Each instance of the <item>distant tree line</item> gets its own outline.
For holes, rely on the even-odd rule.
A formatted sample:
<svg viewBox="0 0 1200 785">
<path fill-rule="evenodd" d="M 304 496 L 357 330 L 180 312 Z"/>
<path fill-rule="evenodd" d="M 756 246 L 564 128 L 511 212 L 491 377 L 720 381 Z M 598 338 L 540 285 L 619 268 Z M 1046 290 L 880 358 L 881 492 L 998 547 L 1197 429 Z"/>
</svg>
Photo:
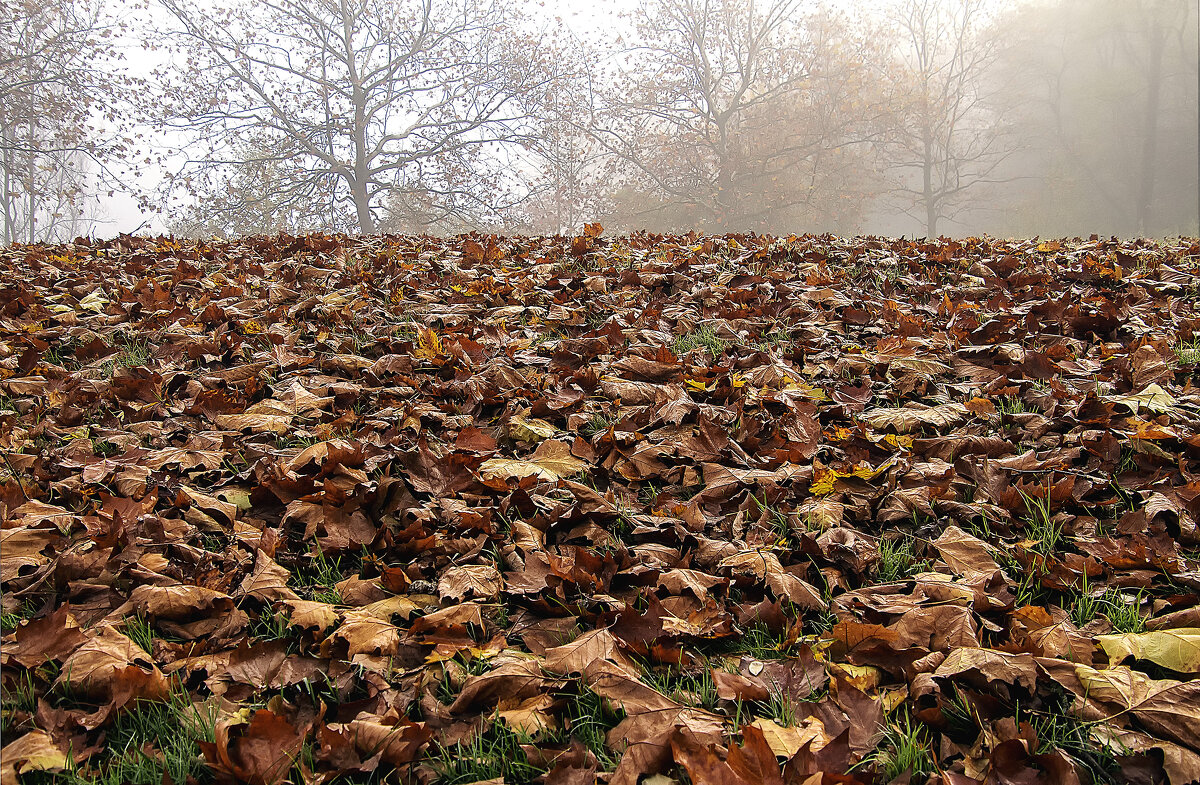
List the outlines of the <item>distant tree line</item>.
<svg viewBox="0 0 1200 785">
<path fill-rule="evenodd" d="M 447 232 L 480 230 L 565 233 L 597 220 L 614 229 L 943 234 L 1197 233 L 1197 11 L 1191 0 L 884 0 L 871 12 L 853 16 L 804 0 L 646 0 L 616 19 L 597 14 L 590 30 L 574 32 L 540 6 L 503 0 L 154 0 L 146 7 L 91 0 L 0 0 L 0 181 L 5 243 L 65 237 L 89 231 L 111 191 L 129 191 L 179 233 L 226 235 L 306 230 Z"/>
</svg>

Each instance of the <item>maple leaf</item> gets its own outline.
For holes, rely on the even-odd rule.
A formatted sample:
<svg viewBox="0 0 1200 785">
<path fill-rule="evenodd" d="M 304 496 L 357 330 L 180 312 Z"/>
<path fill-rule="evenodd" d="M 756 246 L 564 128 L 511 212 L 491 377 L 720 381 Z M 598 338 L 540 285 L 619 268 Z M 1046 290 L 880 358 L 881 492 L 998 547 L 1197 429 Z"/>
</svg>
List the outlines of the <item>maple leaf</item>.
<svg viewBox="0 0 1200 785">
<path fill-rule="evenodd" d="M 907 717 L 916 767 L 950 780 L 1088 780 L 1087 761 L 1112 761 L 1110 777 L 1188 782 L 1199 766 L 1195 691 L 1200 487 L 1194 479 L 1200 399 L 1194 388 L 1196 241 L 1032 240 L 653 235 L 606 239 L 592 222 L 570 238 L 281 236 L 198 241 L 127 236 L 0 250 L 6 296 L 0 348 L 0 664 L 6 697 L 3 778 L 57 772 L 69 752 L 81 776 L 119 780 L 125 758 L 107 739 L 165 761 L 162 741 L 137 736 L 136 712 L 174 712 L 191 777 L 266 783 L 363 777 L 432 780 L 449 760 L 458 779 L 500 773 L 555 782 L 659 783 L 682 770 L 695 782 L 870 781 L 890 777 L 896 717 Z M 1082 717 L 1088 732 L 1039 725 Z M 210 745 L 194 727 L 218 729 Z"/>
</svg>

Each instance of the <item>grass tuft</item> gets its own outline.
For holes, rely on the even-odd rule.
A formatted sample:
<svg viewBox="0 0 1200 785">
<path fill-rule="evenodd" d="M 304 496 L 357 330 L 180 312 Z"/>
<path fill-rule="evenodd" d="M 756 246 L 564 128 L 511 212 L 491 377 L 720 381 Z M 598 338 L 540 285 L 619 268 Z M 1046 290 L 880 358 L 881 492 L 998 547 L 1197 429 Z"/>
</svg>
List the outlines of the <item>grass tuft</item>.
<svg viewBox="0 0 1200 785">
<path fill-rule="evenodd" d="M 314 549 L 310 563 L 297 573 L 302 586 L 307 589 L 310 599 L 314 601 L 337 605 L 342 603 L 342 598 L 336 584 L 344 579 L 340 556 L 328 557 L 320 548 Z"/>
<path fill-rule="evenodd" d="M 886 583 L 900 581 L 928 568 L 930 562 L 917 559 L 916 546 L 916 538 L 906 532 L 903 537 L 893 540 L 882 539 L 879 544 L 879 559 L 877 570 L 879 580 Z"/>
<path fill-rule="evenodd" d="M 607 746 L 607 733 L 625 717 L 624 710 L 615 709 L 602 699 L 589 690 L 585 690 L 579 695 L 565 695 L 564 733 L 582 743 L 596 758 L 601 768 L 606 771 L 614 771 L 622 756 Z"/>
<path fill-rule="evenodd" d="M 1062 524 L 1054 522 L 1050 507 L 1050 490 L 1048 486 L 1045 498 L 1033 497 L 1022 492 L 1021 494 L 1027 510 L 1027 516 L 1025 520 L 1027 538 L 1036 542 L 1032 550 L 1045 559 L 1060 553 L 1064 538 Z"/>
<path fill-rule="evenodd" d="M 714 359 L 721 355 L 728 347 L 728 343 L 719 337 L 713 327 L 709 325 L 702 325 L 681 336 L 676 337 L 671 348 L 675 355 L 681 357 L 696 349 L 702 349 L 709 355 L 710 359 Z"/>
<path fill-rule="evenodd" d="M 1035 413 L 1039 411 L 1031 407 L 1023 400 L 1019 398 L 1010 396 L 1002 396 L 996 402 L 996 408 L 999 413 L 1004 414 L 1010 414 Z"/>
<path fill-rule="evenodd" d="M 923 725 L 913 723 L 906 714 L 886 726 L 874 750 L 866 756 L 857 766 L 874 768 L 879 774 L 880 782 L 890 782 L 907 773 L 913 782 L 924 781 L 937 770 L 930 747 L 929 735 Z"/>
<path fill-rule="evenodd" d="M 646 683 L 657 691 L 686 705 L 702 707 L 710 710 L 715 708 L 718 699 L 716 687 L 709 667 L 700 667 L 693 670 L 686 670 L 669 665 L 665 671 L 656 672 L 647 670 Z"/>
<path fill-rule="evenodd" d="M 192 703 L 186 692 L 177 688 L 163 701 L 137 701 L 130 709 L 119 714 L 107 730 L 104 754 L 88 760 L 86 770 L 74 765 L 53 778 L 54 782 L 78 785 L 159 785 L 164 782 L 211 781 L 211 773 L 199 749 L 198 741 L 213 743 L 215 737 L 216 707 L 202 708 Z"/>
<path fill-rule="evenodd" d="M 546 773 L 545 769 L 540 768 L 530 763 L 521 745 L 536 743 L 532 737 L 512 730 L 495 720 L 489 729 L 475 735 L 470 742 L 446 747 L 438 747 L 431 763 L 432 768 L 437 772 L 439 785 L 462 785 L 486 780 L 501 779 L 505 782 L 530 782 Z"/>
<path fill-rule="evenodd" d="M 152 623 L 143 616 L 139 614 L 132 616 L 126 616 L 122 625 L 124 634 L 147 653 L 153 656 L 153 642 L 157 635 Z"/>
<path fill-rule="evenodd" d="M 1200 337 L 1194 337 L 1189 341 L 1181 339 L 1177 345 L 1172 347 L 1177 359 L 1179 365 L 1195 365 L 1200 364 Z"/>
</svg>

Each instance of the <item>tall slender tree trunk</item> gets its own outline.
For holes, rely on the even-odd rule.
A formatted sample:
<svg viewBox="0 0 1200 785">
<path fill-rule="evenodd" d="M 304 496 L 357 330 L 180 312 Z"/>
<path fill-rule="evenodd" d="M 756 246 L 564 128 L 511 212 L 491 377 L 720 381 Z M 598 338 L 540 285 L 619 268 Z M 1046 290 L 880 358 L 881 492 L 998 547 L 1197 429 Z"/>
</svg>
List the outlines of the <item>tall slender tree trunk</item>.
<svg viewBox="0 0 1200 785">
<path fill-rule="evenodd" d="M 934 187 L 933 176 L 934 172 L 933 145 L 931 134 L 926 130 L 923 140 L 923 181 L 922 198 L 926 214 L 926 237 L 931 240 L 937 237 L 938 210 L 937 197 Z"/>
<path fill-rule="evenodd" d="M 355 9 L 344 0 L 339 5 L 341 13 L 346 61 L 351 88 L 351 99 L 354 109 L 352 134 L 354 150 L 353 180 L 350 187 L 361 234 L 373 234 L 377 229 L 371 210 L 369 187 L 371 179 L 370 164 L 367 155 L 368 148 L 367 135 L 367 98 L 363 85 L 362 76 L 359 72 L 353 36 Z"/>
<path fill-rule="evenodd" d="M 31 133 L 29 144 L 30 153 L 28 157 L 27 212 L 26 218 L 27 230 L 27 242 L 32 245 L 36 240 L 36 162 L 35 158 L 32 152 L 36 147 Z"/>
<path fill-rule="evenodd" d="M 5 123 L 0 129 L 3 140 L 3 178 L 4 220 L 4 244 L 8 245 L 14 242 L 16 237 L 14 193 L 13 188 L 13 168 L 15 164 L 14 136 L 9 125 Z"/>
<path fill-rule="evenodd" d="M 1147 94 L 1143 128 L 1143 139 L 1140 168 L 1140 185 L 1137 209 L 1137 230 L 1144 236 L 1150 232 L 1152 218 L 1151 214 L 1156 176 L 1157 143 L 1162 81 L 1162 64 L 1165 41 L 1165 33 L 1157 13 L 1153 13 L 1150 35 L 1150 54 L 1147 77 Z"/>
</svg>

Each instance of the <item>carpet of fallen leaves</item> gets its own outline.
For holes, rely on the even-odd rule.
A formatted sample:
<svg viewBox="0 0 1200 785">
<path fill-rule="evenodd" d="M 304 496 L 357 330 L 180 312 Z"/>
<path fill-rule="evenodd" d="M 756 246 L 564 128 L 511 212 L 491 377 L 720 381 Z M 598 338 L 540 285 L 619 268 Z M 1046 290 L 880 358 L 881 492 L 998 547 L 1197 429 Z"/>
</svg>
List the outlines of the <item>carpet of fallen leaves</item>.
<svg viewBox="0 0 1200 785">
<path fill-rule="evenodd" d="M 0 493 L 3 600 L 3 782 L 543 782 L 547 785 L 862 783 L 1188 782 L 1200 777 L 1200 290 L 1196 241 L 951 241 L 637 235 L 609 240 L 595 224 L 576 238 L 281 237 L 207 242 L 132 237 L 0 250 Z"/>
</svg>

